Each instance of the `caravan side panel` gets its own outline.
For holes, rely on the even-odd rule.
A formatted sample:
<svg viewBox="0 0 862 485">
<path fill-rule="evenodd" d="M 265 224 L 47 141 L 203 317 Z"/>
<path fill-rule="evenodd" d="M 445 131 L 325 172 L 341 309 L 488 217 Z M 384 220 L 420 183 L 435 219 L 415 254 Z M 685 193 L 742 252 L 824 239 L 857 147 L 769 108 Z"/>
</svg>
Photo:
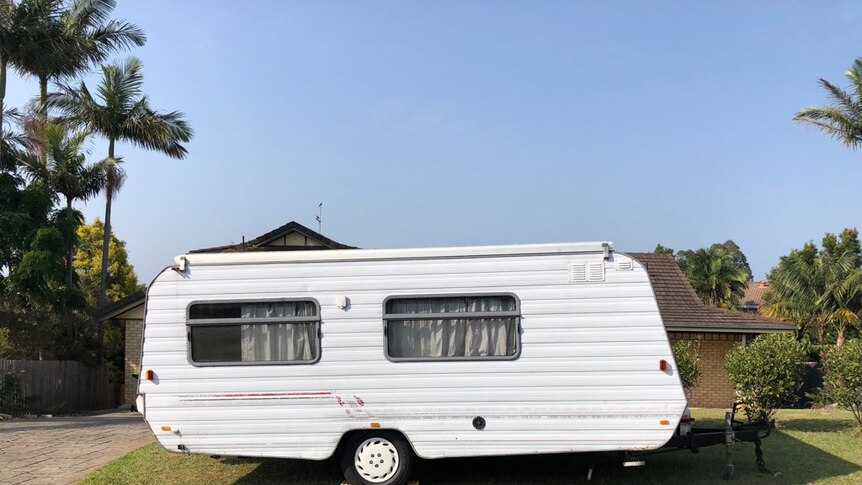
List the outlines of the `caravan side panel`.
<svg viewBox="0 0 862 485">
<path fill-rule="evenodd" d="M 195 265 L 193 259 L 186 272 L 164 271 L 151 286 L 148 294 L 142 369 L 155 371 L 154 381 L 142 381 L 138 390 L 145 395 L 146 419 L 164 447 L 175 452 L 180 444 L 193 453 L 321 459 L 331 455 L 343 434 L 353 429 L 367 429 L 371 422 L 404 432 L 420 457 L 436 457 L 649 449 L 661 447 L 673 434 L 686 403 L 677 373 L 659 371 L 659 360 L 674 362 L 647 273 L 639 263 L 618 253 L 605 263 L 601 253 L 580 253 L 446 258 Z M 383 301 L 389 296 L 512 293 L 521 301 L 521 351 L 518 359 L 501 361 L 391 362 L 384 354 Z M 190 364 L 187 348 L 187 308 L 195 301 L 312 298 L 319 302 L 322 333 L 320 360 L 311 365 L 250 365 L 199 367 Z M 603 265 L 602 280 L 573 282 L 573 273 L 585 262 Z M 475 430 L 471 421 L 479 415 L 486 420 L 485 430 Z M 342 296 L 350 300 L 345 310 L 336 306 Z"/>
</svg>

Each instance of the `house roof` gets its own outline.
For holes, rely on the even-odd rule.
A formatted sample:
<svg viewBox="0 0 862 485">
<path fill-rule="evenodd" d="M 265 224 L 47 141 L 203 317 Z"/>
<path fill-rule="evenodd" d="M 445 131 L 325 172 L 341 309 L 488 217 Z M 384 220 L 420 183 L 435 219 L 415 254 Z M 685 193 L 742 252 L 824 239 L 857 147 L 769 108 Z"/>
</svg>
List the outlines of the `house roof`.
<svg viewBox="0 0 862 485">
<path fill-rule="evenodd" d="M 671 330 L 744 332 L 749 330 L 753 333 L 766 332 L 792 331 L 797 328 L 794 324 L 768 318 L 752 313 L 746 313 L 708 306 L 701 301 L 676 262 L 671 255 L 650 253 L 626 253 L 644 265 L 650 277 L 662 317 L 666 327 Z"/>
<path fill-rule="evenodd" d="M 94 315 L 97 320 L 108 320 L 116 317 L 139 305 L 143 304 L 145 299 L 145 290 L 140 290 L 125 297 L 115 302 L 106 305 L 97 310 Z"/>
<path fill-rule="evenodd" d="M 755 310 L 763 306 L 765 302 L 764 297 L 769 288 L 769 287 L 766 281 L 753 282 L 755 281 L 749 283 L 744 293 L 739 302 L 739 305 L 744 308 Z"/>
<path fill-rule="evenodd" d="M 190 250 L 189 253 L 220 253 L 266 251 L 281 251 L 323 249 L 356 249 L 355 247 L 346 245 L 333 240 L 295 221 L 291 221 L 286 224 L 253 239 L 243 243 Z M 279 239 L 283 238 L 292 233 L 297 233 L 310 239 L 320 245 L 288 245 L 284 244 L 278 245 L 270 244 Z"/>
</svg>

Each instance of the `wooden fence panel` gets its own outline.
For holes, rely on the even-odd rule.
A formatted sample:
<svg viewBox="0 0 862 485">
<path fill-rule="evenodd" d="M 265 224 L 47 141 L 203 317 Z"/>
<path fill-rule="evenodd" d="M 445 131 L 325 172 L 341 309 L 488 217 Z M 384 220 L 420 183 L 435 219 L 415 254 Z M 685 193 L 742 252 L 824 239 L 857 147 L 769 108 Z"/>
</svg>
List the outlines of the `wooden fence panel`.
<svg viewBox="0 0 862 485">
<path fill-rule="evenodd" d="M 31 414 L 69 414 L 113 408 L 121 404 L 121 383 L 111 382 L 109 370 L 102 368 L 93 368 L 76 361 L 0 360 L 0 375 L 11 373 L 19 377 L 21 384 L 21 396 L 15 400 L 14 407 Z"/>
</svg>

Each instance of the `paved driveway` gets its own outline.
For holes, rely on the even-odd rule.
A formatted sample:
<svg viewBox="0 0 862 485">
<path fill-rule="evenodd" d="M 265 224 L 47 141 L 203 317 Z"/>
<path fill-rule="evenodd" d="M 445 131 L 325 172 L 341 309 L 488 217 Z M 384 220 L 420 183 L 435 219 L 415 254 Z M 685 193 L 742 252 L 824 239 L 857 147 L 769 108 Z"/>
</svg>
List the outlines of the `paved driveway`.
<svg viewBox="0 0 862 485">
<path fill-rule="evenodd" d="M 89 416 L 30 419 L 19 419 L 8 421 L 0 421 L 0 484 L 63 485 L 75 483 L 103 464 L 153 440 L 152 435 L 139 414 L 125 411 Z"/>
</svg>

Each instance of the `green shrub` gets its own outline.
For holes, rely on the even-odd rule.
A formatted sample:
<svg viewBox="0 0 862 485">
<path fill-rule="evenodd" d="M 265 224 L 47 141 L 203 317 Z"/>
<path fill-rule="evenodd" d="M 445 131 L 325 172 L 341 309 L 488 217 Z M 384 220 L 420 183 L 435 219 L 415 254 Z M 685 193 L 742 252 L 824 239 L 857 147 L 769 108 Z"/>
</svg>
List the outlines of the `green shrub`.
<svg viewBox="0 0 862 485">
<path fill-rule="evenodd" d="M 786 333 L 761 335 L 747 346 L 735 346 L 728 352 L 725 362 L 725 369 L 737 392 L 737 401 L 741 404 L 749 420 L 770 419 L 778 408 L 794 400 L 797 392 L 802 387 L 805 368 L 806 349 L 804 344 L 796 340 L 794 335 Z"/>
<path fill-rule="evenodd" d="M 682 340 L 674 344 L 672 348 L 674 358 L 680 378 L 684 387 L 688 390 L 690 390 L 696 387 L 700 378 L 700 359 L 698 347 L 692 341 Z"/>
<path fill-rule="evenodd" d="M 12 372 L 0 373 L 0 413 L 15 415 L 20 414 L 23 410 L 23 397 L 21 391 L 21 382 L 19 376 Z"/>
<path fill-rule="evenodd" d="M 861 429 L 862 427 L 862 340 L 856 339 L 845 342 L 845 346 L 832 348 L 824 362 L 824 382 L 827 386 L 826 396 L 834 402 L 844 407 L 849 408 L 854 415 Z"/>
<path fill-rule="evenodd" d="M 12 346 L 10 336 L 10 330 L 7 328 L 0 327 L 0 359 L 9 357 L 11 354 Z"/>
</svg>

